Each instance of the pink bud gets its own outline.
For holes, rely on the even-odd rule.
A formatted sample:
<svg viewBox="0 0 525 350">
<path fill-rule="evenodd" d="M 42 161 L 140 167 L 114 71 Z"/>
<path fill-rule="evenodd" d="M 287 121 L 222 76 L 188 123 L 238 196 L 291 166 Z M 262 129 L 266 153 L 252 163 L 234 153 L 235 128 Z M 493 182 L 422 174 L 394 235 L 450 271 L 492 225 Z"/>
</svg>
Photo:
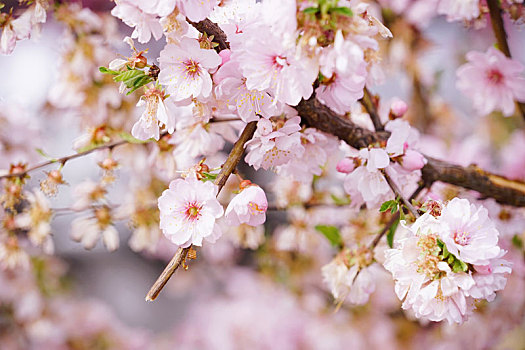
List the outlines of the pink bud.
<svg viewBox="0 0 525 350">
<path fill-rule="evenodd" d="M 336 168 L 337 171 L 343 173 L 347 174 L 352 172 L 355 168 L 355 163 L 353 159 L 349 158 L 343 158 L 337 163 Z"/>
<path fill-rule="evenodd" d="M 222 49 L 219 53 L 220 58 L 221 56 L 222 61 L 221 65 L 222 65 L 229 61 L 230 59 L 231 54 L 231 50 L 227 49 L 223 50 Z"/>
<path fill-rule="evenodd" d="M 483 275 L 491 274 L 492 272 L 492 267 L 489 265 L 482 265 L 484 266 L 479 265 L 475 265 L 474 267 L 476 271 L 477 272 Z"/>
<path fill-rule="evenodd" d="M 391 104 L 390 111 L 391 109 L 391 115 L 392 115 L 396 118 L 400 118 L 407 112 L 408 108 L 407 103 L 400 99 L 395 99 Z"/>
<path fill-rule="evenodd" d="M 426 164 L 426 160 L 422 154 L 416 151 L 409 149 L 405 151 L 405 153 L 401 159 L 401 164 L 404 169 L 408 171 L 413 171 L 421 169 Z"/>
</svg>

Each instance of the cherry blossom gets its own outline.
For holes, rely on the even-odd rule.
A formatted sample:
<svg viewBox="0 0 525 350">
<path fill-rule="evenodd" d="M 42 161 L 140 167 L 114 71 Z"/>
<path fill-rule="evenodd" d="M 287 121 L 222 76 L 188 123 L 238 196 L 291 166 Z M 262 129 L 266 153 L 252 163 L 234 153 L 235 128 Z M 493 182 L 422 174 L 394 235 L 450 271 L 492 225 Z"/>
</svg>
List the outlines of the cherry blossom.
<svg viewBox="0 0 525 350">
<path fill-rule="evenodd" d="M 178 45 L 173 44 L 169 44 L 161 51 L 159 60 L 160 64 L 161 72 L 159 76 L 159 82 L 167 86 L 167 90 L 175 101 L 180 101 L 191 97 L 195 98 L 200 97 L 208 97 L 212 90 L 212 80 L 210 76 L 209 71 L 218 67 L 221 62 L 220 56 L 213 50 L 200 48 L 198 40 L 184 37 Z"/>
<path fill-rule="evenodd" d="M 266 170 L 273 167 L 285 164 L 294 158 L 299 157 L 303 154 L 305 150 L 301 143 L 300 126 L 300 117 L 296 116 L 283 122 L 278 121 L 276 126 L 272 125 L 272 122 L 266 119 L 260 119 L 257 125 L 257 129 L 253 139 L 246 144 L 249 150 L 245 158 L 246 162 L 257 170 L 261 167 Z"/>
<path fill-rule="evenodd" d="M 158 204 L 160 211 L 160 227 L 164 235 L 173 243 L 183 247 L 191 245 L 201 246 L 203 239 L 214 243 L 221 235 L 220 227 L 216 224 L 215 220 L 223 215 L 224 210 L 216 198 L 217 187 L 213 184 L 209 182 L 204 182 L 197 180 L 195 176 L 191 175 L 184 179 L 177 179 L 172 181 L 168 189 L 164 191 L 159 199 Z"/>
<path fill-rule="evenodd" d="M 437 210 L 429 210 L 415 221 L 404 238 L 398 239 L 394 248 L 386 251 L 385 268 L 392 273 L 396 284 L 396 293 L 400 300 L 404 300 L 402 307 L 414 311 L 416 317 L 437 321 L 447 319 L 449 323 L 463 323 L 469 316 L 474 308 L 473 297 L 494 300 L 495 292 L 505 287 L 506 275 L 511 272 L 510 264 L 501 258 L 505 253 L 496 245 L 498 233 L 494 228 L 494 224 L 487 217 L 486 208 L 477 208 L 466 200 L 456 198 L 441 208 L 440 203 L 430 202 Z M 460 246 L 467 249 L 458 250 L 458 242 L 466 244 Z M 468 268 L 470 263 L 474 263 L 474 268 Z M 468 249 L 475 246 L 477 252 Z M 451 233 L 451 227 L 455 232 Z M 449 239 L 453 236 L 454 240 Z"/>
<path fill-rule="evenodd" d="M 489 219 L 487 209 L 481 206 L 477 207 L 465 199 L 453 198 L 442 210 L 440 220 L 442 226 L 439 231 L 439 236 L 447 246 L 447 250 L 465 262 L 476 265 L 486 265 L 493 259 L 500 255 L 501 249 L 497 246 L 499 234 L 495 227 L 494 223 Z"/>
<path fill-rule="evenodd" d="M 145 8 L 151 6 L 148 1 L 116 0 L 116 5 L 111 12 L 113 16 L 120 18 L 125 23 L 129 26 L 135 28 L 131 36 L 132 38 L 136 39 L 141 43 L 146 43 L 150 41 L 152 35 L 157 40 L 161 38 L 163 33 L 161 25 L 155 14 L 146 12 Z"/>
<path fill-rule="evenodd" d="M 173 108 L 168 108 L 171 104 L 167 101 L 163 91 L 159 90 L 156 88 L 152 88 L 145 93 L 138 102 L 137 106 L 146 106 L 145 110 L 138 121 L 134 125 L 131 132 L 134 137 L 140 140 L 146 140 L 152 138 L 159 141 L 160 133 L 160 126 L 164 127 L 170 134 L 174 132 L 176 123 Z"/>
<path fill-rule="evenodd" d="M 500 109 L 505 116 L 511 116 L 515 109 L 515 100 L 521 101 L 525 101 L 525 79 L 522 75 L 524 68 L 520 62 L 505 57 L 505 55 L 495 48 L 491 47 L 484 53 L 473 51 L 468 52 L 466 57 L 469 62 L 458 68 L 457 73 L 457 88 L 472 100 L 474 108 L 481 114 L 485 115 Z"/>
<path fill-rule="evenodd" d="M 479 0 L 440 0 L 437 10 L 439 14 L 447 15 L 447 21 L 472 20 L 476 18 L 480 15 L 480 4 Z"/>
<path fill-rule="evenodd" d="M 263 224 L 266 220 L 266 212 L 268 204 L 264 190 L 258 186 L 250 183 L 243 182 L 241 185 L 241 192 L 231 200 L 225 212 L 225 217 L 229 226 L 237 226 L 241 224 L 247 224 L 251 226 L 258 226 Z"/>
</svg>

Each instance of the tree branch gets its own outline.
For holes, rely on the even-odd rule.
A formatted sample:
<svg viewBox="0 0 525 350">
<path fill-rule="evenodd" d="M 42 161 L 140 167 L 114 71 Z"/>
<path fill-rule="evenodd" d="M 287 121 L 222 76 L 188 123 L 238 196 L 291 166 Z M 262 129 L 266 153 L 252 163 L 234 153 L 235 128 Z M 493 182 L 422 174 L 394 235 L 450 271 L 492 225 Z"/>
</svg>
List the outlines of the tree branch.
<svg viewBox="0 0 525 350">
<path fill-rule="evenodd" d="M 225 184 L 228 178 L 235 169 L 241 158 L 244 152 L 244 146 L 254 135 L 257 125 L 257 121 L 252 121 L 246 125 L 239 138 L 234 145 L 222 167 L 214 183 L 218 186 L 217 197 Z M 146 301 L 154 301 L 168 281 L 178 268 L 185 260 L 188 252 L 192 247 L 191 245 L 187 248 L 179 248 L 171 260 L 148 292 L 145 298 Z"/>
<path fill-rule="evenodd" d="M 508 179 L 504 177 L 486 172 L 475 166 L 463 167 L 435 159 L 427 156 L 428 162 L 422 170 L 422 178 L 427 188 L 436 180 L 479 192 L 482 196 L 494 198 L 498 203 L 516 206 L 525 207 L 525 183 Z M 383 131 L 373 132 L 358 126 L 349 120 L 336 114 L 327 107 L 322 104 L 313 96 L 306 100 L 302 100 L 295 108 L 301 117 L 304 124 L 335 136 L 344 141 L 351 146 L 358 149 L 377 143 L 386 142 L 389 136 L 388 132 Z M 191 23 L 198 29 L 217 38 L 225 38 L 224 32 L 213 22 L 206 20 L 198 23 Z M 224 47 L 229 48 L 227 41 L 223 39 Z M 489 3 L 498 0 L 488 0 Z"/>
<path fill-rule="evenodd" d="M 381 122 L 376 106 L 374 102 L 374 98 L 366 87 L 364 89 L 364 95 L 362 99 L 360 101 L 363 106 L 364 106 L 372 121 L 375 129 L 377 131 L 383 131 L 384 129 L 383 125 Z"/>
</svg>

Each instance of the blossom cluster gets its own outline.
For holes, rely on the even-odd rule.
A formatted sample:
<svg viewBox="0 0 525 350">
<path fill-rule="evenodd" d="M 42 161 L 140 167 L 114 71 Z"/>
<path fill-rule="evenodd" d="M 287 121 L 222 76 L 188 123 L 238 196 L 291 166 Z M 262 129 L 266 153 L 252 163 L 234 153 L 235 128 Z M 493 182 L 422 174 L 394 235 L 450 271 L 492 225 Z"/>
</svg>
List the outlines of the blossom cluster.
<svg viewBox="0 0 525 350">
<path fill-rule="evenodd" d="M 486 208 L 470 204 L 469 200 L 456 198 L 445 204 L 433 201 L 425 203 L 428 211 L 414 222 L 408 229 L 406 236 L 397 240 L 395 248 L 386 251 L 385 268 L 391 272 L 396 283 L 395 290 L 397 295 L 403 302 L 402 309 L 411 310 L 416 317 L 436 321 L 446 320 L 450 323 L 463 323 L 472 312 L 476 300 L 484 299 L 490 301 L 494 300 L 496 293 L 505 287 L 507 276 L 511 271 L 511 264 L 502 258 L 506 252 L 497 245 L 499 233 L 490 219 Z"/>
<path fill-rule="evenodd" d="M 337 171 L 347 174 L 344 181 L 344 189 L 350 196 L 352 200 L 352 205 L 358 207 L 365 203 L 369 209 L 378 208 L 380 204 L 395 197 L 384 176 L 384 171 L 397 182 L 410 188 L 419 177 L 420 169 L 427 163 L 423 155 L 414 149 L 417 145 L 419 134 L 407 121 L 400 119 L 395 119 L 386 123 L 385 130 L 392 132 L 387 141 L 383 146 L 364 148 L 358 151 L 352 150 L 353 156 L 344 158 L 337 164 Z M 393 110 L 397 112 L 397 106 L 393 104 Z"/>
</svg>

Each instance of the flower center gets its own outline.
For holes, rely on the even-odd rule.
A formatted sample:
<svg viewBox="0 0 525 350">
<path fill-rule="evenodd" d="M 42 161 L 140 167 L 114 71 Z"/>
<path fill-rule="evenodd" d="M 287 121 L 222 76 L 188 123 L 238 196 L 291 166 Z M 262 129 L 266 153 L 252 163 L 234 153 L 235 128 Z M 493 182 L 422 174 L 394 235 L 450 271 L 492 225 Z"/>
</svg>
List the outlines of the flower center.
<svg viewBox="0 0 525 350">
<path fill-rule="evenodd" d="M 252 202 L 249 202 L 248 205 L 250 209 L 250 213 L 251 215 L 255 215 L 266 212 L 267 207 L 261 206 L 263 207 L 259 207 L 256 203 Z"/>
<path fill-rule="evenodd" d="M 202 214 L 201 213 L 202 205 L 201 205 L 194 201 L 186 204 L 184 213 L 185 215 L 185 219 L 189 221 L 195 221 L 199 219 L 199 218 Z"/>
<path fill-rule="evenodd" d="M 274 56 L 273 59 L 273 65 L 279 70 L 280 70 L 286 65 L 288 65 L 286 58 L 287 57 L 280 56 L 280 55 L 278 56 Z"/>
<path fill-rule="evenodd" d="M 189 59 L 183 62 L 183 63 L 185 71 L 187 75 L 193 78 L 196 76 L 200 75 L 201 71 L 201 69 L 199 63 L 191 59 Z"/>
<path fill-rule="evenodd" d="M 487 74 L 487 79 L 492 83 L 498 85 L 502 84 L 503 80 L 503 75 L 499 70 L 495 69 L 491 69 Z"/>
<path fill-rule="evenodd" d="M 460 232 L 456 231 L 453 235 L 454 242 L 462 246 L 469 244 L 471 238 L 469 234 L 466 232 Z"/>
</svg>

